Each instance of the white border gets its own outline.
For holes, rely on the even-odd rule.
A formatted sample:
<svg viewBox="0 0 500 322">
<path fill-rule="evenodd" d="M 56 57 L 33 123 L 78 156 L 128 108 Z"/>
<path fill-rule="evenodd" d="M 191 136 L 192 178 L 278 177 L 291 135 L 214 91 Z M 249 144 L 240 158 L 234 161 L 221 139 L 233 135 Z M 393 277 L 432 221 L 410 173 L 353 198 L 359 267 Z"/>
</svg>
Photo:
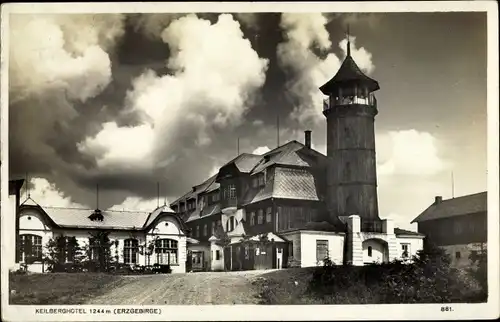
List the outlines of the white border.
<svg viewBox="0 0 500 322">
<path fill-rule="evenodd" d="M 394 12 L 483 11 L 487 12 L 488 38 L 487 81 L 488 127 L 488 266 L 489 301 L 485 304 L 452 304 L 452 312 L 441 312 L 442 304 L 388 305 L 279 306 L 158 306 L 162 311 L 161 315 L 38 315 L 34 314 L 36 308 L 66 308 L 66 306 L 15 306 L 8 304 L 8 289 L 2 287 L 2 319 L 8 321 L 20 320 L 24 321 L 103 320 L 115 321 L 134 320 L 222 320 L 330 320 L 334 319 L 351 320 L 370 320 L 377 319 L 396 320 L 411 319 L 418 320 L 441 319 L 475 319 L 498 318 L 499 314 L 499 238 L 499 157 L 498 68 L 498 10 L 495 1 L 419 1 L 417 2 L 365 2 L 307 3 L 303 2 L 287 3 L 283 2 L 249 3 L 198 2 L 194 3 L 73 3 L 69 5 L 56 3 L 34 4 L 12 4 L 2 5 L 1 26 L 2 53 L 1 68 L 1 182 L 2 204 L 8 201 L 8 80 L 8 18 L 10 13 L 119 13 L 142 12 L 146 13 L 171 12 L 361 12 Z M 130 308 L 142 306 L 67 306 L 73 308 L 99 309 Z M 2 208 L 2 231 L 8 221 L 14 220 L 5 204 Z M 2 286 L 4 286 L 8 275 L 2 265 Z M 4 243 L 6 234 L 2 233 L 2 246 Z"/>
</svg>

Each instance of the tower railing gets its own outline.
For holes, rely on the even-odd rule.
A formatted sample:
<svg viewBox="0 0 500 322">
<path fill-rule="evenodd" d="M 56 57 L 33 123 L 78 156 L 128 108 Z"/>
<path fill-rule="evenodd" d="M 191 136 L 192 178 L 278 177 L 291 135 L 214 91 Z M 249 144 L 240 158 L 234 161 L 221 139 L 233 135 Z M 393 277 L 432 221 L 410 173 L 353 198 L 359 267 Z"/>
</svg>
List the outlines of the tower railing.
<svg viewBox="0 0 500 322">
<path fill-rule="evenodd" d="M 374 94 L 372 92 L 367 96 L 358 96 L 354 95 L 346 96 L 331 96 L 323 100 L 323 111 L 329 110 L 331 108 L 336 106 L 355 105 L 353 104 L 362 105 L 366 105 L 370 106 L 377 107 L 377 100 Z"/>
</svg>

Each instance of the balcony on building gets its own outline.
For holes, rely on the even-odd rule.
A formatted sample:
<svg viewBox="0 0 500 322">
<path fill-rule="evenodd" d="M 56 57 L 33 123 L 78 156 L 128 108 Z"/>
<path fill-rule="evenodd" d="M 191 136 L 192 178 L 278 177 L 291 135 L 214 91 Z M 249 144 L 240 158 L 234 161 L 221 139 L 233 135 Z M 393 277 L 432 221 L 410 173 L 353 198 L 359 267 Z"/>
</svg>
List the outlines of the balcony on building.
<svg viewBox="0 0 500 322">
<path fill-rule="evenodd" d="M 383 231 L 383 222 L 379 220 L 380 221 L 376 221 L 368 220 L 366 221 L 362 220 L 361 225 L 361 231 L 364 232 L 382 233 Z"/>
<path fill-rule="evenodd" d="M 231 184 L 224 186 L 222 192 L 222 197 L 220 203 L 222 212 L 225 213 L 235 211 L 237 208 L 238 202 L 236 186 L 237 185 Z"/>
<path fill-rule="evenodd" d="M 360 94 L 356 95 L 330 96 L 323 100 L 323 111 L 326 111 L 337 106 L 360 105 L 364 105 L 373 107 L 377 109 L 377 101 L 375 96 L 372 92 L 367 95 Z"/>
</svg>

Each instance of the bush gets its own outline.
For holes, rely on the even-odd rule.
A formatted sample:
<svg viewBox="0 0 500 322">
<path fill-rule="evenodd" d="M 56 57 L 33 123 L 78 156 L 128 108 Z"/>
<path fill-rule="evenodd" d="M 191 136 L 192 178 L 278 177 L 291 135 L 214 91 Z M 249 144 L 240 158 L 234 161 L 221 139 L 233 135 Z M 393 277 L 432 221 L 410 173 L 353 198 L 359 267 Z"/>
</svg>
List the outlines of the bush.
<svg viewBox="0 0 500 322">
<path fill-rule="evenodd" d="M 290 256 L 288 259 L 287 264 L 287 268 L 294 268 L 301 267 L 301 261 L 294 258 L 295 257 Z"/>
<path fill-rule="evenodd" d="M 323 267 L 314 271 L 309 286 L 310 293 L 317 298 L 328 299 L 328 302 L 339 303 L 442 303 L 470 301 L 477 295 L 472 294 L 467 286 L 459 276 L 458 271 L 450 268 L 450 259 L 442 249 L 427 243 L 424 249 L 415 256 L 412 263 L 405 263 L 398 261 L 381 264 L 372 264 L 364 266 L 353 266 L 349 265 L 335 266 L 330 261 L 326 261 Z"/>
</svg>

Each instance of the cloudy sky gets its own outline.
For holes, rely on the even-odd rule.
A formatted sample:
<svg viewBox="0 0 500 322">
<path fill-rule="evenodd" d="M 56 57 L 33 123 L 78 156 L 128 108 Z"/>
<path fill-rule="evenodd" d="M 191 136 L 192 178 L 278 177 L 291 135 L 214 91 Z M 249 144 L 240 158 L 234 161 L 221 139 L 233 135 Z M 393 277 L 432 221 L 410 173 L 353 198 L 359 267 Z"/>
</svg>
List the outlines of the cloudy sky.
<svg viewBox="0 0 500 322">
<path fill-rule="evenodd" d="M 296 139 L 303 143 L 303 130 L 312 129 L 313 148 L 325 153 L 326 123 L 321 111 L 322 96 L 318 88 L 335 74 L 345 54 L 346 24 L 350 24 L 353 58 L 366 73 L 379 81 L 381 88 L 377 93 L 379 113 L 376 119 L 376 133 L 380 216 L 394 218 L 402 228 L 412 228 L 408 223 L 431 203 L 435 195 L 451 198 L 453 171 L 455 196 L 486 191 L 486 13 L 382 13 L 372 14 L 270 13 L 248 14 L 11 15 L 10 20 L 9 105 L 9 155 L 11 179 L 29 177 L 31 197 L 41 205 L 96 207 L 95 191 L 98 183 L 100 208 L 151 209 L 156 206 L 157 182 L 161 185 L 161 195 L 171 201 L 212 174 L 221 165 L 236 155 L 239 136 L 241 152 L 263 153 L 277 145 L 276 119 L 280 118 L 280 143 Z"/>
</svg>

